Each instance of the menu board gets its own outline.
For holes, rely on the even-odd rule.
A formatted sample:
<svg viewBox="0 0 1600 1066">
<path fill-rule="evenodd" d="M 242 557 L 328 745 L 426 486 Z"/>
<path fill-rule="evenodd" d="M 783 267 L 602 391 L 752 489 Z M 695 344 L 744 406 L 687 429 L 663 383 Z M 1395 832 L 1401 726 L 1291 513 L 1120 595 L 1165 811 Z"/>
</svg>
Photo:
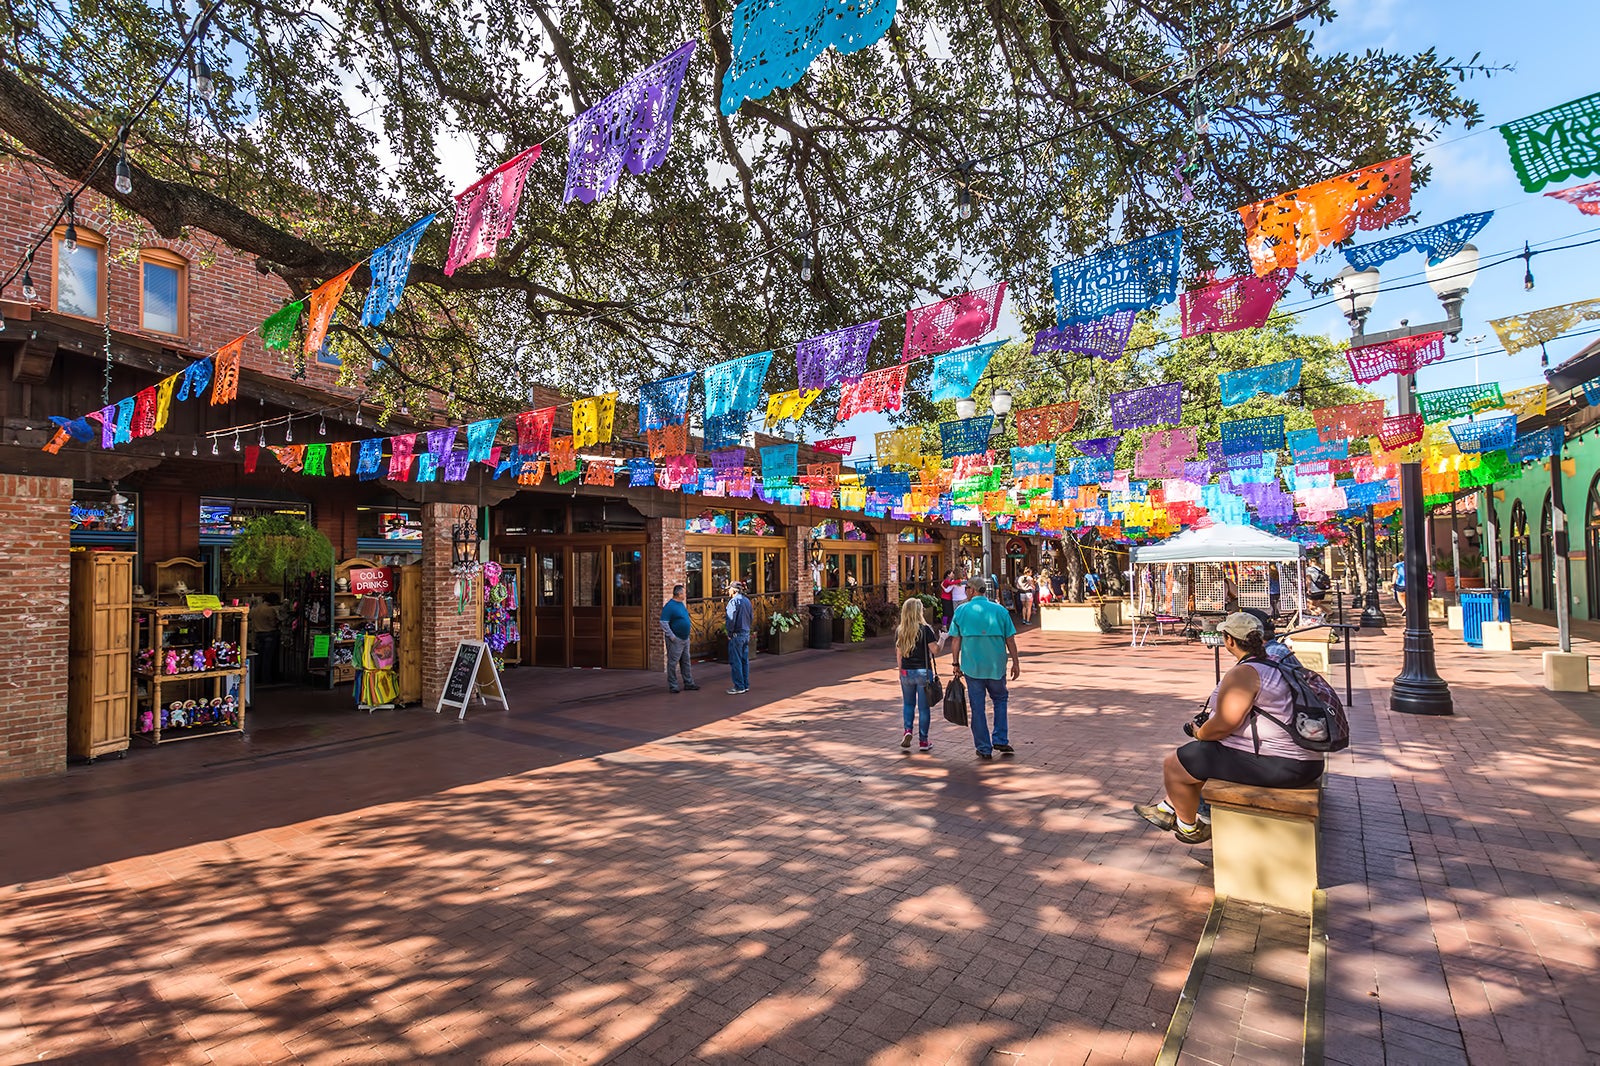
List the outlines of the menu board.
<svg viewBox="0 0 1600 1066">
<path fill-rule="evenodd" d="M 446 706 L 459 707 L 458 719 L 463 719 L 475 689 L 480 701 L 486 705 L 491 700 L 497 701 L 505 709 L 508 705 L 500 680 L 486 646 L 482 641 L 460 641 L 436 709 L 437 714 Z M 478 677 L 480 671 L 487 671 L 487 678 L 479 682 Z"/>
</svg>

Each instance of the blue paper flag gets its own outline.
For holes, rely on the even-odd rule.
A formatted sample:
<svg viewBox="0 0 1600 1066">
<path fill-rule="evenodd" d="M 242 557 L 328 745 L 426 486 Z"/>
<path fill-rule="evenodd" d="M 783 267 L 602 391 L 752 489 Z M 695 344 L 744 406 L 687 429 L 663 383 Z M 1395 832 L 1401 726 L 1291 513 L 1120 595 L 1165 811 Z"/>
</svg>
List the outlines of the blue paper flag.
<svg viewBox="0 0 1600 1066">
<path fill-rule="evenodd" d="M 359 442 L 357 469 L 357 475 L 360 480 L 374 480 L 381 476 L 383 461 L 383 452 L 384 438 L 373 438 Z"/>
<path fill-rule="evenodd" d="M 1003 340 L 983 343 L 953 350 L 934 356 L 931 395 L 932 401 L 957 400 L 970 397 L 996 351 L 1007 342 Z"/>
<path fill-rule="evenodd" d="M 417 221 L 388 243 L 373 252 L 368 263 L 372 281 L 365 300 L 360 320 L 362 326 L 375 327 L 381 324 L 388 315 L 399 308 L 401 297 L 407 283 L 415 251 L 422 237 L 438 215 L 432 214 Z"/>
<path fill-rule="evenodd" d="M 1174 229 L 1100 251 L 1052 268 L 1058 327 L 1103 317 L 1117 311 L 1138 311 L 1171 302 L 1175 298 L 1182 245 L 1182 229 Z"/>
<path fill-rule="evenodd" d="M 1281 395 L 1298 386 L 1301 379 L 1303 360 L 1296 358 L 1275 363 L 1220 374 L 1221 401 L 1224 406 L 1232 406 L 1246 402 L 1258 393 L 1270 395 Z"/>
<path fill-rule="evenodd" d="M 207 357 L 191 364 L 183 370 L 177 399 L 181 401 L 188 400 L 192 396 L 198 400 L 212 380 L 214 357 Z"/>
<path fill-rule="evenodd" d="M 1285 415 L 1278 415 L 1228 421 L 1220 423 L 1222 452 L 1226 456 L 1251 454 L 1281 449 L 1285 443 Z"/>
<path fill-rule="evenodd" d="M 726 115 L 734 114 L 746 99 L 759 99 L 778 89 L 791 87 L 803 77 L 810 66 L 830 45 L 845 56 L 877 43 L 891 25 L 896 11 L 896 0 L 746 0 L 734 7 L 730 32 L 732 58 L 724 77 L 721 111 Z"/>
<path fill-rule="evenodd" d="M 987 450 L 993 414 L 969 419 L 940 423 L 941 451 L 944 459 L 983 453 Z"/>
<path fill-rule="evenodd" d="M 1018 478 L 1044 476 L 1054 476 L 1056 461 L 1056 445 L 1052 442 L 1025 447 L 1015 447 L 1011 449 L 1013 476 Z"/>
<path fill-rule="evenodd" d="M 760 448 L 762 479 L 767 480 L 782 478 L 792 479 L 798 476 L 798 443 L 789 443 Z"/>
<path fill-rule="evenodd" d="M 646 383 L 640 388 L 638 414 L 640 432 L 647 432 L 681 424 L 686 420 L 694 372 L 690 372 Z"/>
<path fill-rule="evenodd" d="M 1511 446 L 1507 450 L 1507 457 L 1513 462 L 1520 462 L 1537 459 L 1548 459 L 1558 454 L 1563 444 L 1564 430 L 1562 426 L 1550 426 L 1539 430 L 1517 436 Z"/>
<path fill-rule="evenodd" d="M 500 424 L 500 418 L 492 418 L 478 421 L 467 425 L 467 462 L 487 462 L 490 456 L 490 451 Z"/>
<path fill-rule="evenodd" d="M 1399 234 L 1374 242 L 1345 249 L 1344 254 L 1349 264 L 1357 270 L 1375 268 L 1413 249 L 1427 253 L 1430 265 L 1437 265 L 1460 251 L 1487 223 L 1494 215 L 1492 211 L 1465 214 L 1442 223 Z"/>
<path fill-rule="evenodd" d="M 760 400 L 773 353 L 766 351 L 717 364 L 704 371 L 705 417 L 710 419 L 736 412 L 748 412 L 755 408 Z"/>
<path fill-rule="evenodd" d="M 656 485 L 657 475 L 655 464 L 647 458 L 630 458 L 627 462 L 630 487 L 652 487 Z"/>
<path fill-rule="evenodd" d="M 1508 449 L 1517 439 L 1517 416 L 1512 412 L 1499 416 L 1479 419 L 1450 426 L 1450 431 L 1459 449 L 1464 452 L 1476 452 Z"/>
<path fill-rule="evenodd" d="M 1290 449 L 1296 462 L 1306 462 L 1320 460 L 1339 459 L 1348 458 L 1349 440 L 1321 441 L 1320 432 L 1315 428 L 1289 432 L 1287 436 Z"/>
<path fill-rule="evenodd" d="M 750 411 L 746 409 L 706 418 L 703 428 L 704 448 L 709 451 L 740 446 L 749 426 Z"/>
</svg>

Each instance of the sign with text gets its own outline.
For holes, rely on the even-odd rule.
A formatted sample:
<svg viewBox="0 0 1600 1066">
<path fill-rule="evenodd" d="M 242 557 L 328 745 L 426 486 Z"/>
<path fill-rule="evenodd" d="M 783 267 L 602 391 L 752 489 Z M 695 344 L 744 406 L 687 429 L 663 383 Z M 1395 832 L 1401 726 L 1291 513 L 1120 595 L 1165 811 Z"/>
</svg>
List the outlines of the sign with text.
<svg viewBox="0 0 1600 1066">
<path fill-rule="evenodd" d="M 484 706 L 491 700 L 498 702 L 504 710 L 509 708 L 498 672 L 483 641 L 460 641 L 435 710 L 438 714 L 446 705 L 459 708 L 458 719 L 464 719 L 467 707 L 474 694 Z"/>
<path fill-rule="evenodd" d="M 219 597 L 214 595 L 196 595 L 192 594 L 186 596 L 186 606 L 191 609 L 198 610 L 208 610 L 219 609 L 222 605 Z"/>
<path fill-rule="evenodd" d="M 361 568 L 351 569 L 348 573 L 351 592 L 358 595 L 383 595 L 391 593 L 393 589 L 392 569 L 386 567 L 382 568 Z"/>
</svg>

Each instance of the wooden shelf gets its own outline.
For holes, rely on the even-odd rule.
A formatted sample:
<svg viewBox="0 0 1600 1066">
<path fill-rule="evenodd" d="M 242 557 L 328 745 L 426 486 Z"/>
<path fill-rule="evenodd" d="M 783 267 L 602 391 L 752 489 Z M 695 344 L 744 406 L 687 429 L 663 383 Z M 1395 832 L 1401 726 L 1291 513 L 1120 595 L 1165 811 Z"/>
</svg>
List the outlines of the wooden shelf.
<svg viewBox="0 0 1600 1066">
<path fill-rule="evenodd" d="M 237 666 L 203 671 L 195 671 L 173 674 L 158 674 L 141 671 L 136 671 L 136 675 L 141 678 L 160 682 L 211 678 L 238 675 L 244 675 L 247 671 L 247 667 L 241 665 Z"/>
<path fill-rule="evenodd" d="M 159 741 L 150 734 L 140 733 L 134 735 L 146 743 L 157 744 L 217 735 L 243 733 L 242 725 L 217 727 L 207 725 L 195 727 L 169 727 L 161 733 Z"/>
</svg>

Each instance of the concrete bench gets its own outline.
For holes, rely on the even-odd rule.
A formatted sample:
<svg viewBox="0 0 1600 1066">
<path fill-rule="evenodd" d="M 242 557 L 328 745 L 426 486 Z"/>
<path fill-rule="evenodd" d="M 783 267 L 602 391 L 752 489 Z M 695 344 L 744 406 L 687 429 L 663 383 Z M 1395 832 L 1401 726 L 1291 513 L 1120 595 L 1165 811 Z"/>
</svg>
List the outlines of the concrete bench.
<svg viewBox="0 0 1600 1066">
<path fill-rule="evenodd" d="M 1218 896 L 1258 903 L 1298 913 L 1310 913 L 1314 891 L 1318 888 L 1320 786 L 1306 789 L 1276 789 L 1211 779 L 1203 786 L 1203 799 L 1211 805 L 1214 889 Z"/>
</svg>

